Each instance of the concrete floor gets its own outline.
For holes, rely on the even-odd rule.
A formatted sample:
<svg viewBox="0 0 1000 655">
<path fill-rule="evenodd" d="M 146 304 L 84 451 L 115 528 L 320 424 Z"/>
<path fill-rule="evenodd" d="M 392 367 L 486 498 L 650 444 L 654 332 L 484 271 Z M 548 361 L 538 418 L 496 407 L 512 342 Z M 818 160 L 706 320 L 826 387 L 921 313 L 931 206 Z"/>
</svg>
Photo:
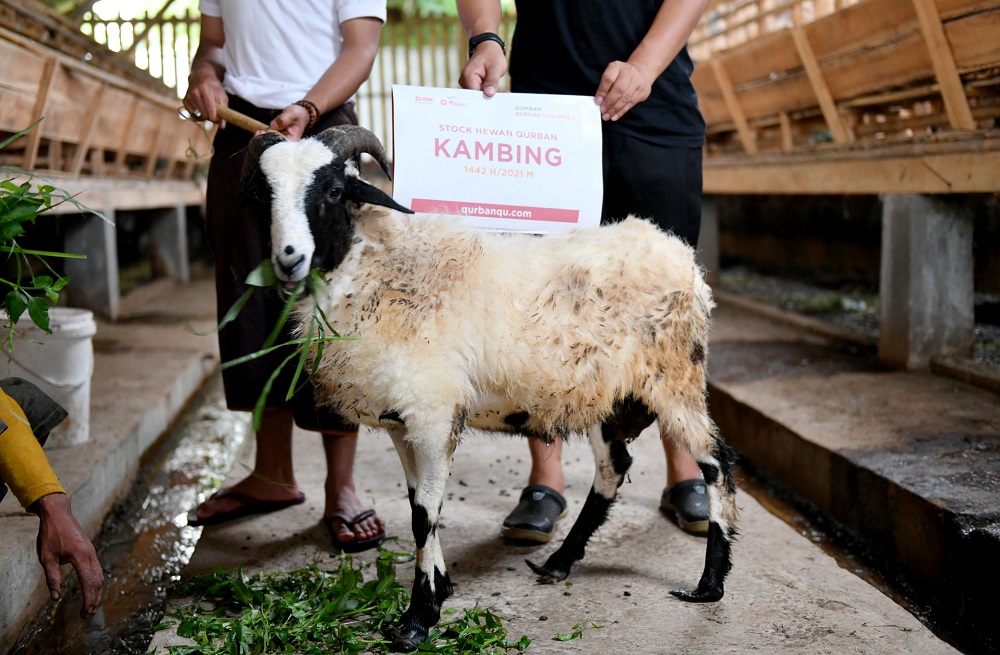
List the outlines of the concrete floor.
<svg viewBox="0 0 1000 655">
<path fill-rule="evenodd" d="M 527 449 L 521 440 L 477 434 L 465 440 L 457 451 L 443 511 L 442 545 L 456 591 L 445 607 L 487 606 L 510 618 L 508 636 L 530 635 L 532 653 L 742 653 L 747 651 L 830 653 L 957 653 L 885 595 L 839 565 L 836 560 L 743 492 L 739 497 L 743 523 L 725 598 L 717 604 L 689 605 L 667 594 L 671 588 L 694 588 L 702 570 L 705 541 L 682 532 L 658 511 L 664 476 L 662 449 L 654 432 L 648 429 L 631 449 L 636 462 L 609 521 L 592 540 L 587 555 L 564 584 L 538 585 L 523 559 L 544 560 L 556 543 L 537 548 L 509 547 L 499 539 L 499 525 L 516 500 L 527 474 Z M 325 468 L 319 439 L 307 433 L 296 433 L 296 471 L 308 502 L 283 512 L 205 529 L 183 577 L 242 566 L 249 571 L 286 571 L 314 564 L 335 566 L 328 537 L 320 524 Z M 386 434 L 362 433 L 355 469 L 360 496 L 371 502 L 388 525 L 388 535 L 399 537 L 398 549 L 412 549 L 408 501 L 397 456 Z M 557 540 L 566 535 L 586 496 L 594 470 L 588 446 L 577 441 L 564 451 L 570 517 L 560 523 Z M 582 639 L 561 643 L 553 637 L 589 619 L 604 627 L 586 630 Z M 151 647 L 184 642 L 169 633 L 158 634 Z M 398 576 L 410 585 L 413 563 L 397 567 Z M 241 456 L 243 464 L 252 464 L 252 443 L 248 443 Z M 238 464 L 227 483 L 237 481 L 247 470 Z M 370 553 L 359 556 L 366 562 L 374 559 Z"/>
</svg>

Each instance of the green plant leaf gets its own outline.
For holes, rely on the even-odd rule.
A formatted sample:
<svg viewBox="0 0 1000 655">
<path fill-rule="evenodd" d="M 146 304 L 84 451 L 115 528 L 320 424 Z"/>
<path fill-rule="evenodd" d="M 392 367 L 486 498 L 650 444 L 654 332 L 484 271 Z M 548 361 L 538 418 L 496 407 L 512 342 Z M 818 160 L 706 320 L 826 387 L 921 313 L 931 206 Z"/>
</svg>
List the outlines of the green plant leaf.
<svg viewBox="0 0 1000 655">
<path fill-rule="evenodd" d="M 43 257 L 49 257 L 75 259 L 87 259 L 86 255 L 82 254 L 47 251 L 41 251 L 26 249 L 14 246 L 0 246 L 0 252 L 4 252 Z"/>
<path fill-rule="evenodd" d="M 28 313 L 33 322 L 41 329 L 48 333 L 52 332 L 49 326 L 49 305 L 47 301 L 44 297 L 32 297 L 28 304 Z"/>
<path fill-rule="evenodd" d="M 189 619 L 185 619 L 178 625 L 177 632 L 178 636 L 186 638 L 194 637 L 197 633 L 197 629 L 195 623 Z"/>
<path fill-rule="evenodd" d="M 3 306 L 7 311 L 9 317 L 12 324 L 16 324 L 24 312 L 28 307 L 28 303 L 30 299 L 26 294 L 18 289 L 9 292 L 5 297 Z"/>
<path fill-rule="evenodd" d="M 24 135 L 42 121 L 45 117 L 40 117 L 24 129 L 14 134 L 6 139 L 0 143 L 0 149 L 5 147 L 12 142 Z"/>
<path fill-rule="evenodd" d="M 247 285 L 258 287 L 274 287 L 278 285 L 278 280 L 273 270 L 273 266 L 270 259 L 265 259 L 249 273 L 245 281 Z"/>
</svg>

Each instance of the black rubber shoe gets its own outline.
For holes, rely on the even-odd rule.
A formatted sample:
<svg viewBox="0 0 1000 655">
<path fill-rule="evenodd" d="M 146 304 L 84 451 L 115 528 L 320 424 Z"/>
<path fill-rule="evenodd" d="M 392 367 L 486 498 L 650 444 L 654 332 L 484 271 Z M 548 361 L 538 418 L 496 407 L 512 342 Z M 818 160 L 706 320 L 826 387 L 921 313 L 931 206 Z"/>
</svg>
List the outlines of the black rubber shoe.
<svg viewBox="0 0 1000 655">
<path fill-rule="evenodd" d="M 546 543 L 554 537 L 556 522 L 567 514 L 567 504 L 563 496 L 552 488 L 542 485 L 529 485 L 522 491 L 519 503 L 503 522 L 501 535 L 504 539 L 516 542 Z"/>
<path fill-rule="evenodd" d="M 674 516 L 680 528 L 691 535 L 702 536 L 707 535 L 709 524 L 709 503 L 705 481 L 698 479 L 691 479 L 679 483 L 663 491 L 661 498 L 660 507 L 663 512 Z"/>
</svg>

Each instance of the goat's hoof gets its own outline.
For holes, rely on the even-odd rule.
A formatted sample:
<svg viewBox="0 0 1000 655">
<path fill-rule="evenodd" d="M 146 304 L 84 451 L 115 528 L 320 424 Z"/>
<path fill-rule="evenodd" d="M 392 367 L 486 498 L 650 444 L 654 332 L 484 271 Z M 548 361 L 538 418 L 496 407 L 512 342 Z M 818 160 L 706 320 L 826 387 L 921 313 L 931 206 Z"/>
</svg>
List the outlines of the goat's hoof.
<svg viewBox="0 0 1000 655">
<path fill-rule="evenodd" d="M 539 566 L 526 559 L 525 561 L 534 573 L 538 575 L 537 581 L 542 584 L 553 584 L 564 580 L 569 576 L 569 571 L 564 571 L 546 566 Z"/>
<path fill-rule="evenodd" d="M 689 592 L 685 590 L 671 590 L 670 593 L 674 596 L 682 600 L 689 602 L 701 603 L 708 602 L 717 602 L 724 596 L 724 589 L 720 586 L 716 589 L 703 589 L 700 587 L 693 592 Z"/>
<path fill-rule="evenodd" d="M 426 640 L 428 634 L 428 630 L 413 626 L 405 627 L 401 625 L 397 625 L 386 630 L 384 636 L 392 640 L 391 648 L 392 652 L 410 652 L 415 650 L 419 644 Z"/>
</svg>

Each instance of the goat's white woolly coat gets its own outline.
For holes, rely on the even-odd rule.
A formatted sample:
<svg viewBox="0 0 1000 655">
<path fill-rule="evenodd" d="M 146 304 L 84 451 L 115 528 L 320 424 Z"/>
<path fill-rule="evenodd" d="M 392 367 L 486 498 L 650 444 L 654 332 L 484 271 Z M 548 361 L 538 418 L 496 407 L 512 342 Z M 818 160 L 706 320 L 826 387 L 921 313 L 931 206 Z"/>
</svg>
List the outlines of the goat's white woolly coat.
<svg viewBox="0 0 1000 655">
<path fill-rule="evenodd" d="M 651 408 L 671 408 L 660 420 L 707 435 L 712 433 L 704 408 L 704 364 L 712 299 L 689 246 L 635 217 L 598 230 L 577 230 L 546 236 L 491 233 L 458 227 L 451 218 L 405 216 L 380 207 L 367 206 L 358 215 L 354 245 L 341 267 L 326 274 L 328 295 L 317 299 L 335 329 L 343 336 L 361 337 L 325 348 L 317 374 L 318 398 L 358 423 L 380 425 L 380 417 L 390 412 L 405 415 L 409 424 L 429 412 L 454 414 L 457 405 L 469 409 L 469 426 L 510 431 L 503 418 L 514 412 L 528 413 L 527 431 L 541 436 L 583 431 L 609 416 L 613 402 L 632 392 Z"/>
</svg>

